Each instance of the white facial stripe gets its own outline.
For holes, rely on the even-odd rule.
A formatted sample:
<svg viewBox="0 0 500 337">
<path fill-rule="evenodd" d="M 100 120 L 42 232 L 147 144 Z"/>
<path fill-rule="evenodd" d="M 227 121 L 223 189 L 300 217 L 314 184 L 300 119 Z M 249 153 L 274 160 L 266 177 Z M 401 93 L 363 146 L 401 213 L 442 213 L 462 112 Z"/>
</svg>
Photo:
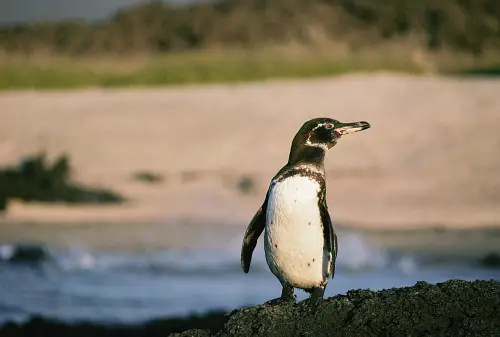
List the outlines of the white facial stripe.
<svg viewBox="0 0 500 337">
<path fill-rule="evenodd" d="M 325 144 L 319 143 L 315 143 L 310 140 L 311 134 L 313 132 L 317 129 L 325 125 L 325 123 L 320 123 L 315 127 L 313 128 L 309 134 L 308 139 L 307 139 L 305 144 L 308 146 L 311 146 L 321 148 L 325 150 L 328 150 L 328 148 Z"/>
<path fill-rule="evenodd" d="M 306 145 L 309 146 L 321 148 L 325 150 L 328 150 L 328 148 L 325 144 L 319 143 L 314 143 L 309 140 L 309 139 L 306 141 Z"/>
</svg>

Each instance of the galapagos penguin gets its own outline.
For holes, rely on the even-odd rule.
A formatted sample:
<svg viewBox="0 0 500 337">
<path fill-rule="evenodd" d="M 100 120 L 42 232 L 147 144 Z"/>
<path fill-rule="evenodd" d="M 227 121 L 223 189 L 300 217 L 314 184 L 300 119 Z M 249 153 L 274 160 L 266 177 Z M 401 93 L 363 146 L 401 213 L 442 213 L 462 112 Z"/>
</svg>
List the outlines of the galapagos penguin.
<svg viewBox="0 0 500 337">
<path fill-rule="evenodd" d="M 283 286 L 281 296 L 268 303 L 274 304 L 285 302 L 295 302 L 294 288 L 302 289 L 310 294 L 309 303 L 316 307 L 323 299 L 325 289 L 329 279 L 334 277 L 338 246 L 337 237 L 332 224 L 326 202 L 326 190 L 324 160 L 327 151 L 337 144 L 338 140 L 344 135 L 369 128 L 370 124 L 366 122 L 343 123 L 329 118 L 315 118 L 304 123 L 293 139 L 287 164 L 272 178 L 263 203 L 252 219 L 245 233 L 241 251 L 241 266 L 245 274 L 249 272 L 253 251 L 261 234 L 265 229 L 264 244 L 266 261 L 270 269 Z"/>
</svg>

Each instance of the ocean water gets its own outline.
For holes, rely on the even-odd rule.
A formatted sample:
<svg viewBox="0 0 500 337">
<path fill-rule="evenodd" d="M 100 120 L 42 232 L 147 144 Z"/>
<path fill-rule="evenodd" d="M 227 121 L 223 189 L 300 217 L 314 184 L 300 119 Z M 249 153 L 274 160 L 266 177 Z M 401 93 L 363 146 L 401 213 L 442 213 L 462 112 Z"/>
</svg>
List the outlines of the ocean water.
<svg viewBox="0 0 500 337">
<path fill-rule="evenodd" d="M 0 326 L 7 321 L 22 322 L 35 315 L 67 321 L 83 321 L 123 323 L 136 323 L 160 317 L 179 316 L 216 309 L 232 310 L 240 307 L 258 304 L 279 296 L 281 289 L 279 283 L 269 270 L 266 263 L 261 242 L 257 245 L 249 275 L 240 270 L 240 249 L 242 232 L 236 231 L 219 242 L 206 246 L 195 244 L 187 247 L 172 245 L 168 248 L 107 250 L 74 243 L 69 247 L 45 245 L 38 247 L 47 252 L 47 256 L 22 263 L 13 263 L 12 258 L 21 243 L 0 242 Z M 380 289 L 414 285 L 417 281 L 440 282 L 455 278 L 467 280 L 486 279 L 500 280 L 500 269 L 491 269 L 481 266 L 475 258 L 466 258 L 447 254 L 446 258 L 434 252 L 407 250 L 400 247 L 396 249 L 371 243 L 366 234 L 350 231 L 339 231 L 340 248 L 335 279 L 330 281 L 324 296 L 328 297 L 354 289 Z M 298 299 L 303 300 L 308 295 L 298 290 Z"/>
</svg>

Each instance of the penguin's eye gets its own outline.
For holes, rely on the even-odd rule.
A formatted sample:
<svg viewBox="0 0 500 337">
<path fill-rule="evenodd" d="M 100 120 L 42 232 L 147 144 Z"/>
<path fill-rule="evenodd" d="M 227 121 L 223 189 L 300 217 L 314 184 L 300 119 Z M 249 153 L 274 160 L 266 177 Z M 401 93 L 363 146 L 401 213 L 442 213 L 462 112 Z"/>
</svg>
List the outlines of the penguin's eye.
<svg viewBox="0 0 500 337">
<path fill-rule="evenodd" d="M 324 127 L 326 129 L 332 129 L 333 128 L 333 124 L 329 123 L 327 124 L 325 124 Z"/>
</svg>

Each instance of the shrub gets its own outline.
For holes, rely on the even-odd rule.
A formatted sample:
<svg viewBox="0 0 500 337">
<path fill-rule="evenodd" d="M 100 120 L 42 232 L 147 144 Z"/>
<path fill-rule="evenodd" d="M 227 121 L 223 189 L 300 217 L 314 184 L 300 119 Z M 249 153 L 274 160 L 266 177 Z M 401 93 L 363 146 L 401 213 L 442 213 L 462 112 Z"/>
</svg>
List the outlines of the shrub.
<svg viewBox="0 0 500 337">
<path fill-rule="evenodd" d="M 83 203 L 115 203 L 124 201 L 125 199 L 117 193 L 104 189 L 93 188 L 74 183 L 70 181 L 71 169 L 69 158 L 65 155 L 59 156 L 52 165 L 47 163 L 44 152 L 36 155 L 26 157 L 15 167 L 10 167 L 0 170 L 0 210 L 5 210 L 7 206 L 6 203 L 9 198 L 15 198 L 25 201 Z"/>
</svg>

